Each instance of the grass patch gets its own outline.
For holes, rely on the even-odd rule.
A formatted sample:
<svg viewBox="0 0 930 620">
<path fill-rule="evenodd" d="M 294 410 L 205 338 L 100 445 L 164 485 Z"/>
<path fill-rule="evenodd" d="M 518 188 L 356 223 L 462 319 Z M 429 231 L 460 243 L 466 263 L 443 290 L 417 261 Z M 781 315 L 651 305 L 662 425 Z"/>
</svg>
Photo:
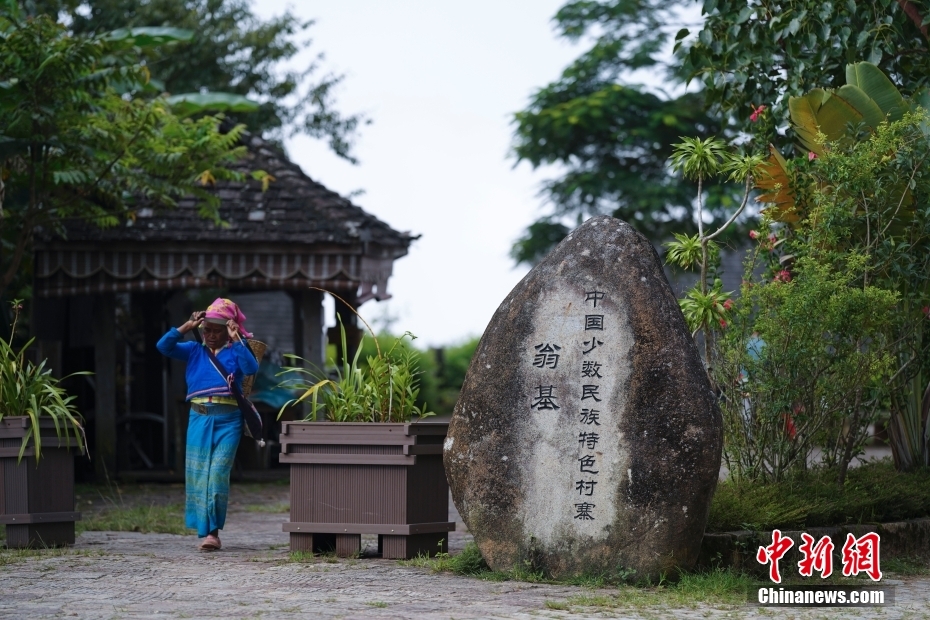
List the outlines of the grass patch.
<svg viewBox="0 0 930 620">
<path fill-rule="evenodd" d="M 98 557 L 106 554 L 103 551 L 82 549 L 75 549 L 67 547 L 58 547 L 60 548 L 14 549 L 0 548 L 0 567 L 2 567 L 26 561 L 32 559 L 40 559 L 70 556 Z"/>
<path fill-rule="evenodd" d="M 863 464 L 849 470 L 846 483 L 841 487 L 836 483 L 836 470 L 814 469 L 779 483 L 754 484 L 729 480 L 719 483 L 712 502 L 707 532 L 722 532 L 747 529 L 758 530 L 782 529 L 795 530 L 810 527 L 866 523 L 885 523 L 930 516 L 930 471 L 898 472 L 889 459 Z"/>
<path fill-rule="evenodd" d="M 150 485 L 122 485 L 108 481 L 106 484 L 76 485 L 76 508 L 82 511 L 82 520 L 76 523 L 76 535 L 86 531 L 130 531 L 144 533 L 164 533 L 182 535 L 189 535 L 194 532 L 185 528 L 184 507 L 178 500 L 183 501 L 183 485 L 175 484 L 158 486 Z M 158 497 L 156 501 L 152 501 L 152 495 Z"/>
<path fill-rule="evenodd" d="M 880 559 L 882 571 L 888 573 L 893 573 L 899 576 L 920 576 L 930 574 L 930 561 L 914 558 L 889 557 Z"/>
<path fill-rule="evenodd" d="M 658 584 L 630 585 L 622 582 L 633 578 L 632 571 L 618 571 L 614 575 L 580 576 L 562 580 L 546 579 L 542 574 L 519 568 L 508 572 L 491 571 L 481 557 L 476 545 L 469 543 L 460 555 L 452 556 L 442 554 L 433 558 L 420 557 L 403 563 L 412 566 L 417 566 L 485 579 L 541 582 L 564 585 L 574 585 L 596 588 L 621 585 L 603 593 L 589 592 L 572 597 L 565 601 L 547 600 L 545 604 L 546 609 L 566 611 L 574 607 L 593 607 L 606 609 L 656 606 L 693 607 L 699 604 L 728 605 L 741 605 L 745 603 L 749 589 L 764 583 L 755 578 L 729 569 L 725 569 L 696 573 L 682 573 L 676 583 L 669 583 L 663 580 Z"/>
<path fill-rule="evenodd" d="M 299 563 L 313 563 L 317 561 L 317 557 L 311 552 L 303 551 L 293 551 L 289 553 L 288 558 L 289 561 Z"/>
<path fill-rule="evenodd" d="M 717 606 L 743 606 L 751 589 L 772 583 L 730 568 L 678 574 L 672 581 L 661 577 L 658 583 L 637 579 L 634 571 L 619 569 L 610 573 L 595 575 L 582 575 L 564 579 L 550 579 L 523 566 L 509 571 L 492 571 L 484 561 L 476 544 L 470 541 L 458 556 L 442 553 L 430 558 L 420 556 L 400 564 L 496 581 L 519 581 L 584 587 L 587 591 L 563 601 L 547 600 L 544 607 L 551 610 L 570 611 L 573 607 L 591 607 L 605 609 L 663 607 L 695 607 L 702 604 Z M 912 560 L 904 562 L 883 559 L 882 564 L 886 571 L 904 575 L 930 574 L 926 561 Z M 864 583 L 865 579 L 849 578 L 835 572 L 828 580 L 813 580 L 787 574 L 784 583 L 802 585 L 821 584 L 854 585 Z"/>
<path fill-rule="evenodd" d="M 290 510 L 290 504 L 286 502 L 272 502 L 274 503 L 260 504 L 247 504 L 236 507 L 237 509 L 245 512 L 268 513 L 288 513 Z"/>
<path fill-rule="evenodd" d="M 497 581 L 503 581 L 511 578 L 505 573 L 492 571 L 483 558 L 475 542 L 468 542 L 460 554 L 439 553 L 431 557 L 420 555 L 410 560 L 399 560 L 400 565 L 427 568 L 435 572 L 451 572 L 458 575 L 477 577 Z"/>
<path fill-rule="evenodd" d="M 131 531 L 145 533 L 163 533 L 183 535 L 191 534 L 193 530 L 188 530 L 185 526 L 183 505 L 165 505 L 135 506 L 128 507 L 119 505 L 111 505 L 96 513 L 86 514 L 82 520 L 76 523 L 77 532 L 88 531 Z"/>
<path fill-rule="evenodd" d="M 335 551 L 331 551 L 319 553 L 315 553 L 307 551 L 293 551 L 288 554 L 288 561 L 299 563 L 339 563 L 339 558 L 335 555 Z"/>
<path fill-rule="evenodd" d="M 700 596 L 702 592 L 711 598 L 720 599 L 723 593 L 731 593 L 732 600 L 744 596 L 749 585 L 758 583 L 754 578 L 729 570 L 718 570 L 701 573 L 683 573 L 675 584 L 668 584 L 663 578 L 658 585 L 636 579 L 635 571 L 619 568 L 614 571 L 595 575 L 585 574 L 562 579 L 549 579 L 540 571 L 534 570 L 528 565 L 518 566 L 508 571 L 494 571 L 488 566 L 475 542 L 469 542 L 458 555 L 439 553 L 433 557 L 419 556 L 411 560 L 399 561 L 402 565 L 427 568 L 436 572 L 450 572 L 458 575 L 475 577 L 491 581 L 517 581 L 578 586 L 593 589 L 617 586 L 624 586 L 637 596 L 645 596 L 644 592 L 669 590 L 687 594 L 686 598 Z"/>
<path fill-rule="evenodd" d="M 730 570 L 720 570 L 696 573 L 684 573 L 676 583 L 670 584 L 663 583 L 653 586 L 640 586 L 624 585 L 612 592 L 600 594 L 588 593 L 572 597 L 568 601 L 568 605 L 575 606 L 606 608 L 666 606 L 681 607 L 693 607 L 699 604 L 728 605 L 741 605 L 746 602 L 749 589 L 762 583 L 752 577 Z"/>
<path fill-rule="evenodd" d="M 388 607 L 388 603 L 379 601 L 373 601 L 371 602 L 366 602 L 365 604 L 372 607 L 379 608 L 384 608 Z"/>
</svg>

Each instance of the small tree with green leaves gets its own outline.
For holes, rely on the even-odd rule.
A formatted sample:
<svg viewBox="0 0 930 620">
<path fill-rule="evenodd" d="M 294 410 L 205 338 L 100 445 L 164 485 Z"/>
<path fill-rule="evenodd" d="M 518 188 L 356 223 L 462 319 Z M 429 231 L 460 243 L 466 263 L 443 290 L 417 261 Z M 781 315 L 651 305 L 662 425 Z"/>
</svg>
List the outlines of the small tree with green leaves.
<svg viewBox="0 0 930 620">
<path fill-rule="evenodd" d="M 31 0 L 37 14 L 66 15 L 71 33 L 86 36 L 127 28 L 166 27 L 185 29 L 194 35 L 177 44 L 148 46 L 141 50 L 157 91 L 172 93 L 226 92 L 249 98 L 260 105 L 236 111 L 235 118 L 248 126 L 251 131 L 277 141 L 301 133 L 326 141 L 336 155 L 352 162 L 356 161 L 351 149 L 358 129 L 370 121 L 362 114 L 343 114 L 337 106 L 335 95 L 344 77 L 325 70 L 324 53 L 312 52 L 313 20 L 303 19 L 288 8 L 275 17 L 261 18 L 255 4 L 247 0 L 39 0 Z"/>
<path fill-rule="evenodd" d="M 132 218 L 140 205 L 172 207 L 180 196 L 193 195 L 200 199 L 201 215 L 218 221 L 218 199 L 207 187 L 218 179 L 243 179 L 228 166 L 245 154 L 238 142 L 244 127 L 240 125 L 221 132 L 221 115 L 181 116 L 166 96 L 140 96 L 148 87 L 149 70 L 141 61 L 139 49 L 148 45 L 167 45 L 191 34 L 171 29 L 125 30 L 88 37 L 70 36 L 63 25 L 46 16 L 24 18 L 14 3 L 0 3 L 0 224 L 3 244 L 0 259 L 0 296 L 28 262 L 36 229 L 61 232 L 64 221 L 73 218 L 88 220 L 106 228 Z M 252 105 L 241 97 L 218 95 L 207 102 L 208 107 L 247 108 Z M 176 102 L 186 114 L 203 113 L 205 106 L 183 99 Z"/>
<path fill-rule="evenodd" d="M 715 331 L 726 325 L 726 317 L 731 293 L 724 292 L 718 272 L 720 264 L 720 246 L 715 240 L 744 213 L 753 188 L 754 179 L 760 172 L 764 164 L 762 156 L 741 154 L 731 151 L 723 141 L 713 138 L 683 138 L 681 143 L 675 145 L 673 154 L 670 160 L 673 170 L 679 171 L 687 178 L 697 182 L 696 210 L 698 231 L 696 235 L 674 233 L 674 241 L 667 242 L 667 262 L 686 269 L 699 269 L 699 280 L 679 302 L 694 337 L 702 333 L 704 341 L 704 356 L 707 369 L 711 369 Z M 743 184 L 743 194 L 738 207 L 717 230 L 710 232 L 705 230 L 703 200 L 705 182 L 720 177 Z"/>
</svg>

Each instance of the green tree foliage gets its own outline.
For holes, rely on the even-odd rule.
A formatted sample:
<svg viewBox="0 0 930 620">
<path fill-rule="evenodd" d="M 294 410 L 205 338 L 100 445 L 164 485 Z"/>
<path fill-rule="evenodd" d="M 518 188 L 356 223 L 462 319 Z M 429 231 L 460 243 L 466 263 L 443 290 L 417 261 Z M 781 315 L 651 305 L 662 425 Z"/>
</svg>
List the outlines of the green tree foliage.
<svg viewBox="0 0 930 620">
<path fill-rule="evenodd" d="M 906 95 L 911 95 L 930 81 L 930 46 L 926 35 L 930 6 L 927 2 L 906 0 L 875 2 L 836 1 L 748 2 L 744 0 L 705 0 L 703 7 L 706 20 L 695 41 L 687 40 L 686 70 L 703 81 L 707 103 L 744 122 L 759 104 L 771 106 L 780 124 L 787 120 L 787 97 L 799 95 L 815 87 L 828 88 L 843 85 L 846 64 L 866 59 L 880 67 Z"/>
<path fill-rule="evenodd" d="M 719 120 L 705 113 L 701 95 L 692 93 L 674 97 L 623 81 L 628 72 L 645 69 L 668 76 L 670 86 L 679 87 L 683 81 L 661 58 L 680 23 L 680 10 L 693 3 L 626 0 L 574 0 L 562 7 L 554 18 L 558 34 L 572 41 L 592 40 L 592 44 L 556 80 L 533 94 L 528 107 L 515 115 L 514 154 L 518 161 L 527 161 L 534 167 L 557 165 L 563 174 L 545 183 L 541 192 L 553 207 L 550 213 L 534 223 L 514 246 L 511 255 L 519 262 L 534 263 L 568 232 L 565 225 L 605 212 L 624 220 L 657 241 L 673 232 L 697 232 L 693 210 L 694 185 L 670 174 L 667 161 L 681 136 L 709 137 L 721 131 Z M 717 194 L 712 186 L 707 206 L 707 219 L 720 219 L 725 211 L 732 211 L 736 197 Z"/>
<path fill-rule="evenodd" d="M 889 106 L 889 118 L 876 123 L 849 123 L 841 133 L 820 133 L 816 145 L 800 130 L 796 138 L 812 154 L 788 160 L 786 177 L 797 199 L 796 218 L 785 218 L 783 209 L 766 210 L 766 224 L 776 217 L 787 223 L 772 227 L 781 240 L 759 235 L 761 252 L 778 256 L 771 264 L 780 270 L 758 279 L 754 263 L 750 263 L 732 324 L 720 342 L 717 364 L 718 385 L 730 387 L 724 404 L 731 466 L 745 476 L 777 479 L 792 460 L 803 469 L 814 446 L 818 448 L 824 464 L 838 466 L 840 484 L 851 459 L 861 452 L 869 424 L 885 411 L 895 466 L 904 471 L 930 466 L 930 320 L 930 164 L 930 132 L 926 112 L 911 100 L 898 98 L 900 105 Z M 867 67 L 852 65 L 849 69 L 861 77 L 869 74 Z M 869 94 L 887 92 L 858 80 Z M 766 345 L 753 353 L 752 340 L 759 337 Z M 824 94 L 815 92 L 814 100 L 824 101 Z M 792 121 L 797 106 L 791 101 Z M 785 418 L 791 416 L 791 433 Z"/>
<path fill-rule="evenodd" d="M 464 380 L 478 344 L 479 338 L 472 338 L 460 343 L 442 348 L 433 350 L 433 355 L 436 361 L 436 386 L 437 392 L 436 409 L 438 413 L 451 414 L 460 395 Z"/>
<path fill-rule="evenodd" d="M 92 35 L 124 28 L 169 26 L 191 30 L 195 35 L 191 41 L 180 45 L 163 45 L 142 50 L 155 88 L 172 94 L 197 93 L 204 90 L 239 94 L 261 102 L 260 109 L 251 113 L 236 113 L 236 119 L 255 131 L 265 132 L 272 138 L 280 139 L 298 132 L 326 140 L 334 153 L 353 162 L 352 139 L 359 125 L 367 122 L 362 115 L 343 115 L 336 109 L 334 94 L 343 77 L 321 70 L 322 54 L 318 55 L 303 69 L 288 68 L 291 60 L 309 44 L 306 36 L 313 22 L 299 19 L 289 10 L 277 17 L 264 21 L 255 16 L 248 0 L 40 0 L 35 4 L 41 12 L 68 15 L 73 33 Z"/>
<path fill-rule="evenodd" d="M 134 216 L 134 211 L 142 202 L 171 207 L 180 196 L 192 194 L 200 199 L 201 215 L 217 219 L 218 199 L 204 187 L 216 179 L 242 179 L 227 166 L 244 154 L 237 142 L 244 128 L 239 125 L 224 133 L 220 131 L 221 117 L 206 115 L 195 119 L 177 117 L 165 97 L 142 99 L 128 94 L 145 88 L 149 74 L 137 55 L 148 34 L 126 30 L 93 37 L 73 36 L 47 16 L 25 19 L 15 11 L 0 11 L 0 221 L 2 240 L 0 295 L 10 285 L 30 256 L 35 230 L 57 231 L 67 218 L 82 218 L 107 227 Z"/>
<path fill-rule="evenodd" d="M 571 40 L 593 38 L 593 45 L 562 73 L 561 78 L 534 94 L 527 109 L 517 114 L 514 148 L 517 159 L 536 165 L 561 165 L 564 175 L 543 185 L 543 194 L 554 207 L 516 243 L 511 253 L 517 261 L 534 262 L 551 247 L 557 227 L 596 213 L 610 213 L 626 220 L 656 240 L 673 232 L 694 234 L 691 187 L 668 177 L 665 162 L 679 136 L 708 137 L 739 129 L 750 131 L 755 149 L 765 147 L 787 128 L 787 100 L 815 87 L 841 87 L 846 64 L 867 59 L 878 65 L 908 97 L 930 81 L 930 57 L 927 33 L 930 2 L 905 0 L 865 3 L 851 1 L 770 3 L 735 0 L 705 0 L 702 25 L 681 24 L 680 14 L 697 3 L 680 0 L 667 3 L 627 0 L 569 0 L 554 18 L 559 34 Z M 671 87 L 696 79 L 705 87 L 700 93 L 674 98 L 622 84 L 629 71 L 647 68 L 667 74 Z M 733 207 L 734 196 L 709 187 L 709 218 L 716 220 Z M 677 56 L 667 67 L 661 60 L 660 52 L 673 40 Z M 614 86 L 630 92 L 609 93 Z M 760 115 L 760 105 L 769 109 Z"/>
</svg>

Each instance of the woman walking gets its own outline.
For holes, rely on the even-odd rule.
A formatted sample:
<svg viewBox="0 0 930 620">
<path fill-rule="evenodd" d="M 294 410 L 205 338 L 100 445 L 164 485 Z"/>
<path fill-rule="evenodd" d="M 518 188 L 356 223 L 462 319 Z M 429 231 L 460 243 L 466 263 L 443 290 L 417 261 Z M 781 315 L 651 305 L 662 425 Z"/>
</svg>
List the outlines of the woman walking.
<svg viewBox="0 0 930 620">
<path fill-rule="evenodd" d="M 202 541 L 198 547 L 205 551 L 220 550 L 221 544 L 218 533 L 224 527 L 228 501 L 230 474 L 243 427 L 242 415 L 231 390 L 231 381 L 241 389 L 243 376 L 257 373 L 258 362 L 240 338 L 253 336 L 242 327 L 246 318 L 237 305 L 228 299 L 218 298 L 204 312 L 195 312 L 188 321 L 178 328 L 172 328 L 158 341 L 157 348 L 163 355 L 187 362 L 186 377 L 188 392 L 186 399 L 191 404 L 186 447 L 186 527 L 196 530 Z M 199 328 L 203 331 L 203 343 L 181 340 L 186 332 Z M 211 360 L 210 351 L 214 355 L 219 367 Z"/>
</svg>

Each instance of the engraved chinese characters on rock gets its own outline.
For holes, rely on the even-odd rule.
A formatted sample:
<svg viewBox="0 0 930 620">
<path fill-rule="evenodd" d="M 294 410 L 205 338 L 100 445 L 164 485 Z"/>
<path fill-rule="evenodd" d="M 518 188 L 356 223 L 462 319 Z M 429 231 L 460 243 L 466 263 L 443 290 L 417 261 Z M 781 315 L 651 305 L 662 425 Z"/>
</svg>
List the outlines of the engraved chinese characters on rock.
<svg viewBox="0 0 930 620">
<path fill-rule="evenodd" d="M 549 368 L 554 369 L 557 367 L 559 358 L 558 352 L 562 347 L 548 343 L 544 344 L 539 344 L 534 347 L 536 351 L 533 362 L 533 365 L 539 368 Z"/>
<path fill-rule="evenodd" d="M 579 443 L 586 452 L 579 459 L 579 479 L 575 480 L 574 486 L 579 495 L 590 497 L 594 496 L 594 489 L 598 482 L 596 477 L 599 472 L 593 469 L 597 459 L 597 453 L 593 451 L 597 445 L 599 437 L 596 433 L 586 433 L 581 431 Z M 590 382 L 596 379 L 604 379 L 600 372 L 602 364 L 593 359 L 583 359 L 580 367 L 581 391 L 581 401 L 592 400 L 599 403 L 603 400 L 599 396 L 600 384 Z M 604 331 L 605 314 L 591 314 L 587 313 L 589 303 L 592 310 L 596 310 L 599 301 L 604 300 L 605 294 L 602 290 L 585 291 L 584 303 L 580 306 L 584 309 L 584 332 L 595 331 Z M 574 505 L 576 512 L 573 519 L 585 521 L 592 521 L 596 519 L 594 512 L 598 505 L 585 501 Z M 599 425 L 599 411 L 589 407 L 580 407 L 580 425 Z M 587 356 L 600 346 L 604 345 L 603 341 L 592 335 L 589 340 L 582 338 L 582 355 Z"/>
<path fill-rule="evenodd" d="M 567 334 L 569 340 L 574 339 L 581 354 L 580 364 L 574 366 L 569 384 L 560 384 L 551 371 L 558 370 L 563 348 L 562 344 L 547 340 L 535 344 L 530 354 L 532 367 L 536 369 L 539 380 L 532 390 L 529 407 L 535 413 L 550 412 L 556 413 L 564 407 L 574 408 L 578 413 L 571 433 L 578 432 L 578 439 L 575 476 L 569 483 L 580 501 L 571 501 L 572 520 L 585 522 L 598 520 L 597 505 L 593 500 L 598 482 L 598 460 L 603 452 L 597 450 L 601 435 L 595 432 L 586 432 L 577 428 L 601 426 L 601 410 L 594 406 L 604 401 L 601 382 L 604 378 L 604 364 L 592 352 L 605 346 L 605 336 L 586 336 L 587 332 L 604 332 L 610 320 L 604 310 L 605 291 L 595 290 L 583 290 L 581 303 L 569 304 L 569 312 L 577 315 L 580 330 Z M 577 402 L 572 402 L 577 393 Z"/>
<path fill-rule="evenodd" d="M 561 301 L 551 316 L 537 316 L 537 329 L 526 344 L 522 359 L 529 383 L 525 385 L 525 411 L 533 433 L 540 440 L 527 469 L 541 480 L 532 486 L 544 492 L 532 498 L 527 514 L 539 516 L 541 529 L 554 532 L 569 525 L 585 536 L 600 537 L 610 526 L 615 510 L 615 497 L 623 455 L 618 452 L 616 442 L 608 439 L 616 436 L 618 405 L 615 401 L 615 384 L 626 377 L 625 361 L 630 344 L 627 337 L 616 333 L 618 324 L 626 319 L 623 310 L 606 290 L 592 281 L 584 285 L 561 288 L 551 293 Z M 541 481 L 545 474 L 558 480 Z"/>
</svg>

